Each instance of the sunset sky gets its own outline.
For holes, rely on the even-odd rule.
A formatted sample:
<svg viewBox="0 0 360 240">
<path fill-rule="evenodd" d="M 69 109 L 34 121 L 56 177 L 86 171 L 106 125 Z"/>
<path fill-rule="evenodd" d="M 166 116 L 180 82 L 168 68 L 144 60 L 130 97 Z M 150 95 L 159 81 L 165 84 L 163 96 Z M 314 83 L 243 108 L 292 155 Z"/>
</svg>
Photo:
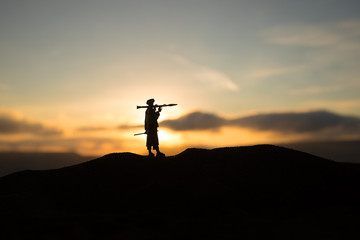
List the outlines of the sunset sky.
<svg viewBox="0 0 360 240">
<path fill-rule="evenodd" d="M 102 155 L 112 152 L 125 152 L 146 153 L 145 136 L 134 137 L 133 133 L 143 132 L 144 109 L 136 109 L 136 105 L 144 105 L 147 99 L 155 97 L 156 103 L 178 103 L 176 107 L 164 108 L 159 121 L 160 148 L 167 154 L 174 154 L 188 147 L 215 147 L 325 139 L 360 139 L 360 17 L 360 2 L 347 0 L 277 0 L 271 1 L 243 0 L 111 0 L 72 0 L 66 1 L 39 0 L 23 1 L 1 0 L 0 8 L 0 151 L 73 151 L 86 155 Z"/>
</svg>

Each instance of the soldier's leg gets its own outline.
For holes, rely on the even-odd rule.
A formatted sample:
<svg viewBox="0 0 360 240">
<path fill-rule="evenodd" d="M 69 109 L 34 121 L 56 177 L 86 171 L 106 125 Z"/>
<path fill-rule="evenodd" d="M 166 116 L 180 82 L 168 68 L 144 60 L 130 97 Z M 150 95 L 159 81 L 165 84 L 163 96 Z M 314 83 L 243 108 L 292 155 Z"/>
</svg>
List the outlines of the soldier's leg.
<svg viewBox="0 0 360 240">
<path fill-rule="evenodd" d="M 151 146 L 147 146 L 148 152 L 149 154 L 148 155 L 149 157 L 153 157 L 154 155 L 151 151 Z"/>
<path fill-rule="evenodd" d="M 160 152 L 158 144 L 156 147 L 153 148 L 155 149 L 157 153 L 156 156 L 159 157 L 165 157 L 165 154 L 161 152 Z"/>
</svg>

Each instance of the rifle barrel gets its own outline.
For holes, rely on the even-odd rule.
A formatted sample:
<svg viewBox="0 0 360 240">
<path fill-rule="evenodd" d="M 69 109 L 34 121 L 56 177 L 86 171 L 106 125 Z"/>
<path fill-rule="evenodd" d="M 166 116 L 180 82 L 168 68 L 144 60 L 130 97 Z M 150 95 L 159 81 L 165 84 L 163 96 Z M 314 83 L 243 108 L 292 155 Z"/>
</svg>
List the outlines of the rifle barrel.
<svg viewBox="0 0 360 240">
<path fill-rule="evenodd" d="M 142 135 L 144 134 L 148 134 L 145 132 L 141 133 L 137 133 L 133 135 L 135 136 Z"/>
</svg>

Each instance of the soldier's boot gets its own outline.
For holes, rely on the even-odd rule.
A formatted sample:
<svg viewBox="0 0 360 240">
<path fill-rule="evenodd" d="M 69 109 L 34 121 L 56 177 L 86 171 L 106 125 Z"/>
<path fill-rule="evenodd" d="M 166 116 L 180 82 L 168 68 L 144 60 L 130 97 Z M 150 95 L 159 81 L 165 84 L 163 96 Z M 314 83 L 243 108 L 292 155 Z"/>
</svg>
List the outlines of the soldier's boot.
<svg viewBox="0 0 360 240">
<path fill-rule="evenodd" d="M 161 151 L 158 151 L 156 156 L 157 158 L 161 158 L 165 157 L 165 154 L 160 152 Z"/>
</svg>

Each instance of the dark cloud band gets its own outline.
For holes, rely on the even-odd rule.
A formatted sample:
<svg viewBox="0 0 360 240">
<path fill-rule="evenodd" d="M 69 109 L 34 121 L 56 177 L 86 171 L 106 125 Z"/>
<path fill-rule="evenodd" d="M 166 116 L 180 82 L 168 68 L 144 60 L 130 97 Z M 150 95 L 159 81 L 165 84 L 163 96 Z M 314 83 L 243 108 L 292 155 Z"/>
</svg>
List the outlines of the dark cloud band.
<svg viewBox="0 0 360 240">
<path fill-rule="evenodd" d="M 160 123 L 162 124 L 160 125 L 177 131 L 198 130 L 201 130 L 216 129 L 223 126 L 228 125 L 228 121 L 214 114 L 198 112 L 194 112 L 174 120 L 166 120 Z"/>
<path fill-rule="evenodd" d="M 42 135 L 48 135 L 46 136 L 55 135 L 61 135 L 62 131 L 58 129 L 47 127 L 43 125 L 40 123 L 35 123 L 29 122 L 25 120 L 19 120 L 6 115 L 0 115 L 0 134 L 25 134 Z"/>
<path fill-rule="evenodd" d="M 232 119 L 226 119 L 210 113 L 194 112 L 174 120 L 166 120 L 161 123 L 161 126 L 169 128 L 176 131 L 205 130 L 212 130 L 227 126 L 233 126 L 247 128 L 255 130 L 267 131 L 290 132 L 298 133 L 305 132 L 313 132 L 336 128 L 342 131 L 351 133 L 353 132 L 360 133 L 360 119 L 355 117 L 343 116 L 325 111 L 312 111 L 314 112 L 296 113 L 282 113 L 260 114 Z"/>
</svg>

